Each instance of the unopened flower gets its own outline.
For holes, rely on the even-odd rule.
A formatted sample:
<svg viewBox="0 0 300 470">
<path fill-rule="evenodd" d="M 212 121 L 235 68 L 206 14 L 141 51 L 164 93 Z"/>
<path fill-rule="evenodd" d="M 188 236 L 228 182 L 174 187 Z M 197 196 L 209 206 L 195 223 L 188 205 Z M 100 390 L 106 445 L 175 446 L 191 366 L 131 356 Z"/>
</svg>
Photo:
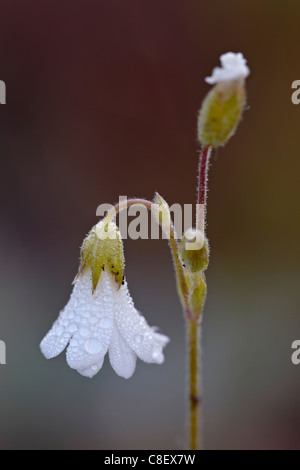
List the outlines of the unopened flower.
<svg viewBox="0 0 300 470">
<path fill-rule="evenodd" d="M 77 278 L 69 301 L 60 314 L 58 319 L 41 343 L 41 349 L 45 357 L 49 359 L 58 356 L 67 346 L 67 361 L 70 367 L 77 370 L 81 375 L 92 378 L 102 367 L 106 353 L 109 352 L 110 363 L 117 374 L 122 377 L 127 378 L 131 377 L 135 370 L 137 357 L 148 363 L 154 363 L 161 364 L 164 360 L 163 349 L 169 341 L 168 337 L 158 333 L 155 328 L 149 326 L 144 318 L 135 308 L 125 280 L 119 285 L 118 281 L 119 271 L 123 265 L 121 250 L 123 245 L 112 244 L 105 256 L 101 258 L 101 271 L 95 285 L 95 274 L 93 270 L 98 270 L 100 264 L 96 262 L 95 256 L 99 247 L 95 236 L 97 228 L 93 228 L 83 245 L 82 252 L 81 269 Z M 115 224 L 110 224 L 109 229 L 118 232 Z M 90 249 L 93 244 L 95 248 L 93 254 Z M 119 244 L 119 235 L 114 242 Z M 114 265 L 121 260 L 121 265 Z M 100 240 L 100 246 L 104 241 Z"/>
<path fill-rule="evenodd" d="M 234 133 L 242 115 L 246 102 L 245 78 L 249 75 L 250 71 L 242 54 L 229 52 L 220 57 L 222 67 L 215 67 L 211 77 L 206 77 L 206 82 L 210 84 L 215 85 L 207 95 L 202 104 L 198 120 L 198 138 L 200 143 L 205 146 L 216 148 L 225 144 Z"/>
<path fill-rule="evenodd" d="M 220 56 L 220 60 L 222 67 L 214 67 L 211 77 L 206 77 L 205 81 L 211 85 L 222 82 L 227 81 L 237 80 L 246 78 L 251 72 L 246 64 L 247 62 L 242 53 L 235 53 L 229 52 Z"/>
</svg>

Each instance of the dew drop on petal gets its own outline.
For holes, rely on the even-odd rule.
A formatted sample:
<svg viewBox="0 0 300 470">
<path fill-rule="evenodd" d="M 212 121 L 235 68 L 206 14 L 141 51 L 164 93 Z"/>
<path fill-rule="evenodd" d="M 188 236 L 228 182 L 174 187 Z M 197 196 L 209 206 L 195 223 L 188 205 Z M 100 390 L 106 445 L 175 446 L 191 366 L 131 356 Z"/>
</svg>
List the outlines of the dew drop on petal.
<svg viewBox="0 0 300 470">
<path fill-rule="evenodd" d="M 61 336 L 64 332 L 64 327 L 62 326 L 58 326 L 54 329 L 56 330 L 54 331 L 57 336 Z"/>
<path fill-rule="evenodd" d="M 141 344 L 143 340 L 143 336 L 142 335 L 138 335 L 135 337 L 135 341 L 137 344 Z"/>
<path fill-rule="evenodd" d="M 75 323 L 71 323 L 68 327 L 69 328 L 67 328 L 70 333 L 73 333 L 77 331 L 77 325 Z"/>
<path fill-rule="evenodd" d="M 158 363 L 162 363 L 164 359 L 161 349 L 162 348 L 158 346 L 154 346 L 152 350 L 152 356 L 153 360 L 157 362 Z"/>
<path fill-rule="evenodd" d="M 85 342 L 84 347 L 86 351 L 90 354 L 98 354 L 102 349 L 102 344 L 97 339 L 93 339 L 93 338 Z M 97 369 L 92 369 L 95 370 Z"/>
<path fill-rule="evenodd" d="M 104 317 L 104 318 L 100 320 L 100 326 L 103 328 L 110 328 L 110 327 L 112 324 L 112 319 L 107 317 Z"/>
<path fill-rule="evenodd" d="M 79 330 L 79 334 L 84 337 L 86 337 L 90 334 L 90 330 L 89 329 L 85 327 L 81 327 Z"/>
</svg>

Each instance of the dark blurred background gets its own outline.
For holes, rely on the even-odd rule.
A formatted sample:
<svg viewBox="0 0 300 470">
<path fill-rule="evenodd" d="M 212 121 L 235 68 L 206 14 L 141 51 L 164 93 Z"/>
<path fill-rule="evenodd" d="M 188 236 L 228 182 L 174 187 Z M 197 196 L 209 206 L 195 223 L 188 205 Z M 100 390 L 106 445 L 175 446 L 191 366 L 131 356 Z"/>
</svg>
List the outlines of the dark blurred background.
<svg viewBox="0 0 300 470">
<path fill-rule="evenodd" d="M 127 382 L 115 375 L 106 358 L 104 368 L 91 382 L 67 367 L 64 354 L 48 363 L 39 351 L 39 343 L 70 296 L 71 282 L 77 270 L 81 240 L 96 220 L 97 205 L 117 202 L 119 195 L 151 198 L 157 189 L 170 203 L 195 203 L 197 156 L 196 124 L 198 108 L 209 88 L 204 81 L 225 51 L 243 52 L 252 71 L 247 83 L 249 105 L 235 137 L 214 155 L 209 178 L 208 230 L 211 247 L 211 262 L 208 272 L 209 295 L 204 318 L 205 446 L 209 449 L 300 449 L 300 368 L 291 363 L 291 342 L 300 338 L 299 249 L 299 147 L 300 108 L 291 103 L 291 83 L 300 77 L 299 55 L 300 33 L 300 4 L 295 0 L 226 0 L 142 0 L 62 0 L 0 0 L 0 79 L 7 83 L 7 104 L 0 107 L 1 209 L 1 230 L 0 337 L 7 345 L 7 366 L 0 366 L 0 449 L 181 449 L 184 441 L 185 345 L 184 323 L 176 293 L 171 261 L 166 241 L 126 241 L 127 279 L 136 304 L 151 325 L 158 325 L 172 340 L 166 351 L 166 362 L 160 367 L 139 362 L 134 377 Z"/>
</svg>

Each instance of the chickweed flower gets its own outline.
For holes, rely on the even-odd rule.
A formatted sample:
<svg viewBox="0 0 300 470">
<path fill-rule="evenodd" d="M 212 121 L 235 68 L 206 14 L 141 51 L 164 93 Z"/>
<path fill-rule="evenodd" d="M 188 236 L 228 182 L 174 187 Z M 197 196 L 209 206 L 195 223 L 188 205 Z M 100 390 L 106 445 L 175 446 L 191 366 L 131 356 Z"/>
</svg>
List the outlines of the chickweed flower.
<svg viewBox="0 0 300 470">
<path fill-rule="evenodd" d="M 222 67 L 214 67 L 211 77 L 206 77 L 205 81 L 209 84 L 213 85 L 219 83 L 227 81 L 240 80 L 244 79 L 250 74 L 250 70 L 246 64 L 247 62 L 242 53 L 235 53 L 229 52 L 220 56 L 220 60 Z"/>
<path fill-rule="evenodd" d="M 81 375 L 92 378 L 102 367 L 106 353 L 108 352 L 111 365 L 117 374 L 124 378 L 130 378 L 135 370 L 137 357 L 148 363 L 162 364 L 164 360 L 163 349 L 169 341 L 169 338 L 157 332 L 155 327 L 150 327 L 143 316 L 135 308 L 128 289 L 127 283 L 123 276 L 124 268 L 123 246 L 119 231 L 114 223 L 110 222 L 106 228 L 100 225 L 93 228 L 85 240 L 81 250 L 81 266 L 78 274 L 74 282 L 74 287 L 69 301 L 48 333 L 41 343 L 41 350 L 46 358 L 50 359 L 57 356 L 67 347 L 67 361 L 70 367 L 78 371 Z M 101 237 L 101 233 L 104 229 L 109 236 Z"/>
</svg>

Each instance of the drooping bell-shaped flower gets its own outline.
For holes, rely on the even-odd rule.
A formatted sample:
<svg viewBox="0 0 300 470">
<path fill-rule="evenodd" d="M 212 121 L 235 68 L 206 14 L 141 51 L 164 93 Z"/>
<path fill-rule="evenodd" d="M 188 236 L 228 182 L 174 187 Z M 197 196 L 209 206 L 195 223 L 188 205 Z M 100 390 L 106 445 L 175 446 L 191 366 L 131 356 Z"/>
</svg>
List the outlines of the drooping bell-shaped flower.
<svg viewBox="0 0 300 470">
<path fill-rule="evenodd" d="M 127 283 L 124 279 L 124 259 L 122 242 L 119 231 L 114 223 L 110 222 L 106 227 L 100 224 L 94 227 L 83 243 L 81 254 L 81 266 L 70 299 L 51 329 L 41 343 L 41 350 L 47 359 L 57 357 L 67 346 L 67 361 L 70 367 L 77 370 L 82 376 L 93 377 L 101 368 L 106 354 L 108 351 L 111 365 L 118 375 L 125 378 L 131 377 L 135 370 L 137 357 L 148 363 L 154 363 L 161 364 L 164 360 L 163 349 L 169 341 L 169 338 L 157 332 L 155 328 L 149 326 L 144 318 L 136 309 L 129 293 Z"/>
</svg>

